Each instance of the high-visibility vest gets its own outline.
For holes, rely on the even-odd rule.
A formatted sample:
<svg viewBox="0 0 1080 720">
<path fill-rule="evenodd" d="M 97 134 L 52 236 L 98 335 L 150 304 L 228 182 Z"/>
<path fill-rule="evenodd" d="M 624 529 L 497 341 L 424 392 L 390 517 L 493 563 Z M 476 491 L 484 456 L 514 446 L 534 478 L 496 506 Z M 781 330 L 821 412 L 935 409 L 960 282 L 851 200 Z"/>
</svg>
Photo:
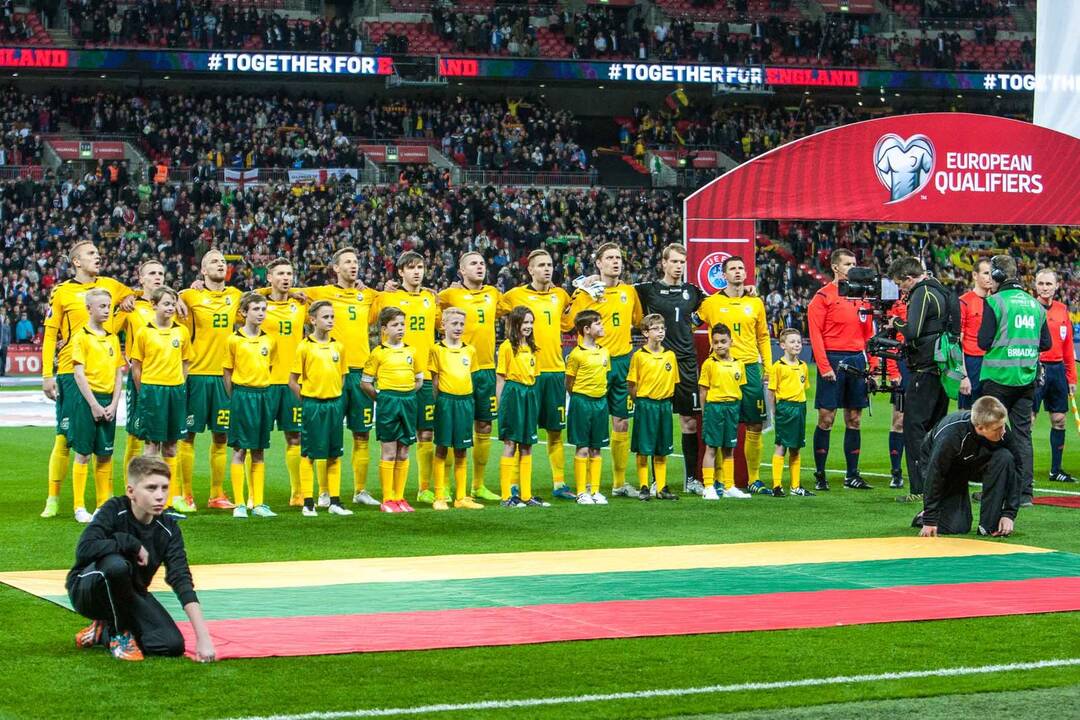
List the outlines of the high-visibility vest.
<svg viewBox="0 0 1080 720">
<path fill-rule="evenodd" d="M 985 354 L 979 380 L 992 381 L 1005 386 L 1019 387 L 1031 384 L 1037 376 L 1041 330 L 1046 318 L 1046 311 L 1038 301 L 1020 288 L 1009 288 L 986 297 L 986 301 L 997 319 L 997 328 L 992 347 Z"/>
<path fill-rule="evenodd" d="M 160 163 L 156 166 L 154 180 L 155 184 L 163 184 L 167 182 L 168 176 L 168 167 L 165 163 Z"/>
</svg>

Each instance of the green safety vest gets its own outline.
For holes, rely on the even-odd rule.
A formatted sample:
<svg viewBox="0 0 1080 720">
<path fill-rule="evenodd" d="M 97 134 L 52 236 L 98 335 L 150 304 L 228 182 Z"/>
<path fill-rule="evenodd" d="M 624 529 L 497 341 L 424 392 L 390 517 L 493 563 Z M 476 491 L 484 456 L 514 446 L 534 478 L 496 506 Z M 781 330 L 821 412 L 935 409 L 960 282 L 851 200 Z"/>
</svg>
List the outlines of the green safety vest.
<svg viewBox="0 0 1080 720">
<path fill-rule="evenodd" d="M 1033 383 L 1037 374 L 1041 328 L 1045 322 L 1046 311 L 1037 300 L 1019 288 L 1010 288 L 985 298 L 997 319 L 997 328 L 992 347 L 987 351 L 983 360 L 979 379 L 992 381 L 1002 385 L 1018 387 Z"/>
</svg>

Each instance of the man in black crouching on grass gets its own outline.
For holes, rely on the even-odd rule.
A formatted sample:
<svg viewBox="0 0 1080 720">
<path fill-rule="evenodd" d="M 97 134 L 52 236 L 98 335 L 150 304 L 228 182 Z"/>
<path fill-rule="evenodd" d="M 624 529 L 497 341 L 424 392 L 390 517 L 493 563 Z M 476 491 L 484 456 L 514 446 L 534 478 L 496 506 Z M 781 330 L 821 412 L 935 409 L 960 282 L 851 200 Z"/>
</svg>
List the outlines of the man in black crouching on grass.
<svg viewBox="0 0 1080 720">
<path fill-rule="evenodd" d="M 928 458 L 926 470 L 924 509 L 913 520 L 912 527 L 921 527 L 920 536 L 927 537 L 949 534 L 965 534 L 970 532 L 973 518 L 968 492 L 969 481 L 982 483 L 981 504 L 978 531 L 980 535 L 1007 536 L 1012 533 L 1020 501 L 1020 455 L 1013 432 L 1006 426 L 1007 410 L 995 397 L 985 396 L 975 402 L 971 409 L 949 414 L 937 423 L 924 441 L 923 456 Z"/>
<path fill-rule="evenodd" d="M 165 579 L 177 596 L 193 627 L 196 637 L 196 659 L 201 662 L 214 661 L 215 651 L 194 588 L 179 526 L 173 518 L 163 514 L 167 498 L 175 494 L 169 492 L 170 468 L 160 457 L 143 456 L 132 459 L 127 468 L 126 495 L 112 498 L 102 505 L 82 534 L 76 549 L 76 563 L 67 576 L 66 586 L 73 608 L 94 622 L 75 637 L 77 647 L 106 646 L 114 657 L 124 660 L 142 660 L 144 655 L 177 656 L 184 654 L 184 638 L 168 613 L 148 589 L 157 570 L 164 563 L 167 569 Z"/>
</svg>

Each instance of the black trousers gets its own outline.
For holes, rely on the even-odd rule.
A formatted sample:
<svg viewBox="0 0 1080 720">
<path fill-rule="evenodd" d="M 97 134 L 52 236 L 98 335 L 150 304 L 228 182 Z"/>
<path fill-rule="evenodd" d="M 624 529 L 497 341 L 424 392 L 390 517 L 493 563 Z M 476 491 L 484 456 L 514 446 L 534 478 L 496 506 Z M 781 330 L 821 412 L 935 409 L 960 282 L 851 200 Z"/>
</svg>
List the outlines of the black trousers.
<svg viewBox="0 0 1080 720">
<path fill-rule="evenodd" d="M 915 494 L 924 494 L 925 467 L 928 460 L 923 451 L 923 441 L 933 428 L 948 412 L 948 397 L 945 392 L 938 374 L 929 372 L 916 371 L 911 374 L 903 401 L 903 431 L 907 466 L 911 492 Z"/>
<path fill-rule="evenodd" d="M 86 567 L 79 575 L 69 590 L 69 597 L 75 610 L 86 617 L 105 622 L 109 627 L 110 633 L 130 631 L 145 655 L 178 656 L 183 654 L 185 647 L 184 638 L 169 614 L 154 596 L 136 591 L 132 582 L 132 563 L 121 555 L 112 553 Z"/>
<path fill-rule="evenodd" d="M 1021 465 L 1021 494 L 1024 500 L 1030 500 L 1033 496 L 1033 464 L 1032 417 L 1034 398 L 1034 384 L 1023 386 L 1008 386 L 987 380 L 982 383 L 981 395 L 995 397 L 1004 404 L 1008 412 L 1008 425 L 1015 434 L 1020 453 Z"/>
<path fill-rule="evenodd" d="M 1008 449 L 1001 448 L 994 451 L 981 474 L 972 473 L 948 485 L 955 491 L 940 501 L 937 526 L 939 534 L 965 534 L 970 532 L 972 524 L 972 510 L 968 490 L 968 481 L 982 482 L 982 496 L 980 506 L 979 526 L 988 534 L 996 532 L 1005 507 L 1017 508 L 1019 504 L 1020 479 L 1012 453 Z"/>
</svg>

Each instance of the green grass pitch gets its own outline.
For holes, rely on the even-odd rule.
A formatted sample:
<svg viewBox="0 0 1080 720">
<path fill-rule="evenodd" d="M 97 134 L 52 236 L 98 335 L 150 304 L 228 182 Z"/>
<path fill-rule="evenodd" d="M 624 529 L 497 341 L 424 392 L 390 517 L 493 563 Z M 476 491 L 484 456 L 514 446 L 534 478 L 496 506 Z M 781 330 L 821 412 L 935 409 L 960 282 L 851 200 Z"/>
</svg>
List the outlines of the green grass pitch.
<svg viewBox="0 0 1080 720">
<path fill-rule="evenodd" d="M 0 585 L 0 718 L 95 718 L 137 712 L 147 717 L 209 718 L 338 711 L 705 686 L 1023 662 L 1080 656 L 1080 613 L 854 626 L 821 629 L 600 641 L 476 649 L 230 661 L 204 667 L 187 661 L 117 662 L 101 651 L 76 651 L 71 637 L 85 623 L 73 613 Z M 288 486 L 279 437 L 268 454 L 268 499 L 282 517 L 268 521 L 235 521 L 229 513 L 200 511 L 184 523 L 190 558 L 197 563 L 623 547 L 709 543 L 888 536 L 907 533 L 913 507 L 895 503 L 884 478 L 866 476 L 877 488 L 869 492 L 845 491 L 837 481 L 832 492 L 812 498 L 766 498 L 709 504 L 685 498 L 674 504 L 616 499 L 605 509 L 559 504 L 546 511 L 418 512 L 412 516 L 387 516 L 365 509 L 352 518 L 304 518 L 286 506 Z M 439 718 L 666 718 L 737 713 L 736 718 L 793 717 L 963 717 L 1006 708 L 1009 717 L 1070 716 L 1080 689 L 1080 666 L 1050 669 L 599 702 L 518 709 L 437 713 Z M 59 518 L 41 521 L 51 429 L 0 429 L 3 463 L 0 469 L 0 570 L 68 568 L 81 527 L 70 519 L 70 482 L 65 484 Z M 1038 506 L 1021 512 L 1014 542 L 1080 553 L 1080 511 Z M 888 407 L 881 403 L 876 417 L 864 419 L 862 469 L 867 473 L 887 473 Z M 1044 487 L 1048 461 L 1047 422 L 1042 416 L 1036 426 L 1036 480 Z M 197 444 L 196 493 L 201 503 L 207 494 L 207 436 Z M 1065 468 L 1080 472 L 1080 442 L 1070 426 Z M 546 493 L 550 487 L 546 456 L 541 451 L 535 465 L 537 490 Z M 834 428 L 830 468 L 842 467 L 842 428 Z M 497 444 L 488 471 L 488 487 L 496 487 Z M 681 486 L 681 460 L 670 465 L 671 484 Z M 810 450 L 804 457 L 804 484 L 812 474 Z M 351 490 L 346 456 L 344 492 Z M 614 619 L 632 626 L 634 616 Z"/>
</svg>

